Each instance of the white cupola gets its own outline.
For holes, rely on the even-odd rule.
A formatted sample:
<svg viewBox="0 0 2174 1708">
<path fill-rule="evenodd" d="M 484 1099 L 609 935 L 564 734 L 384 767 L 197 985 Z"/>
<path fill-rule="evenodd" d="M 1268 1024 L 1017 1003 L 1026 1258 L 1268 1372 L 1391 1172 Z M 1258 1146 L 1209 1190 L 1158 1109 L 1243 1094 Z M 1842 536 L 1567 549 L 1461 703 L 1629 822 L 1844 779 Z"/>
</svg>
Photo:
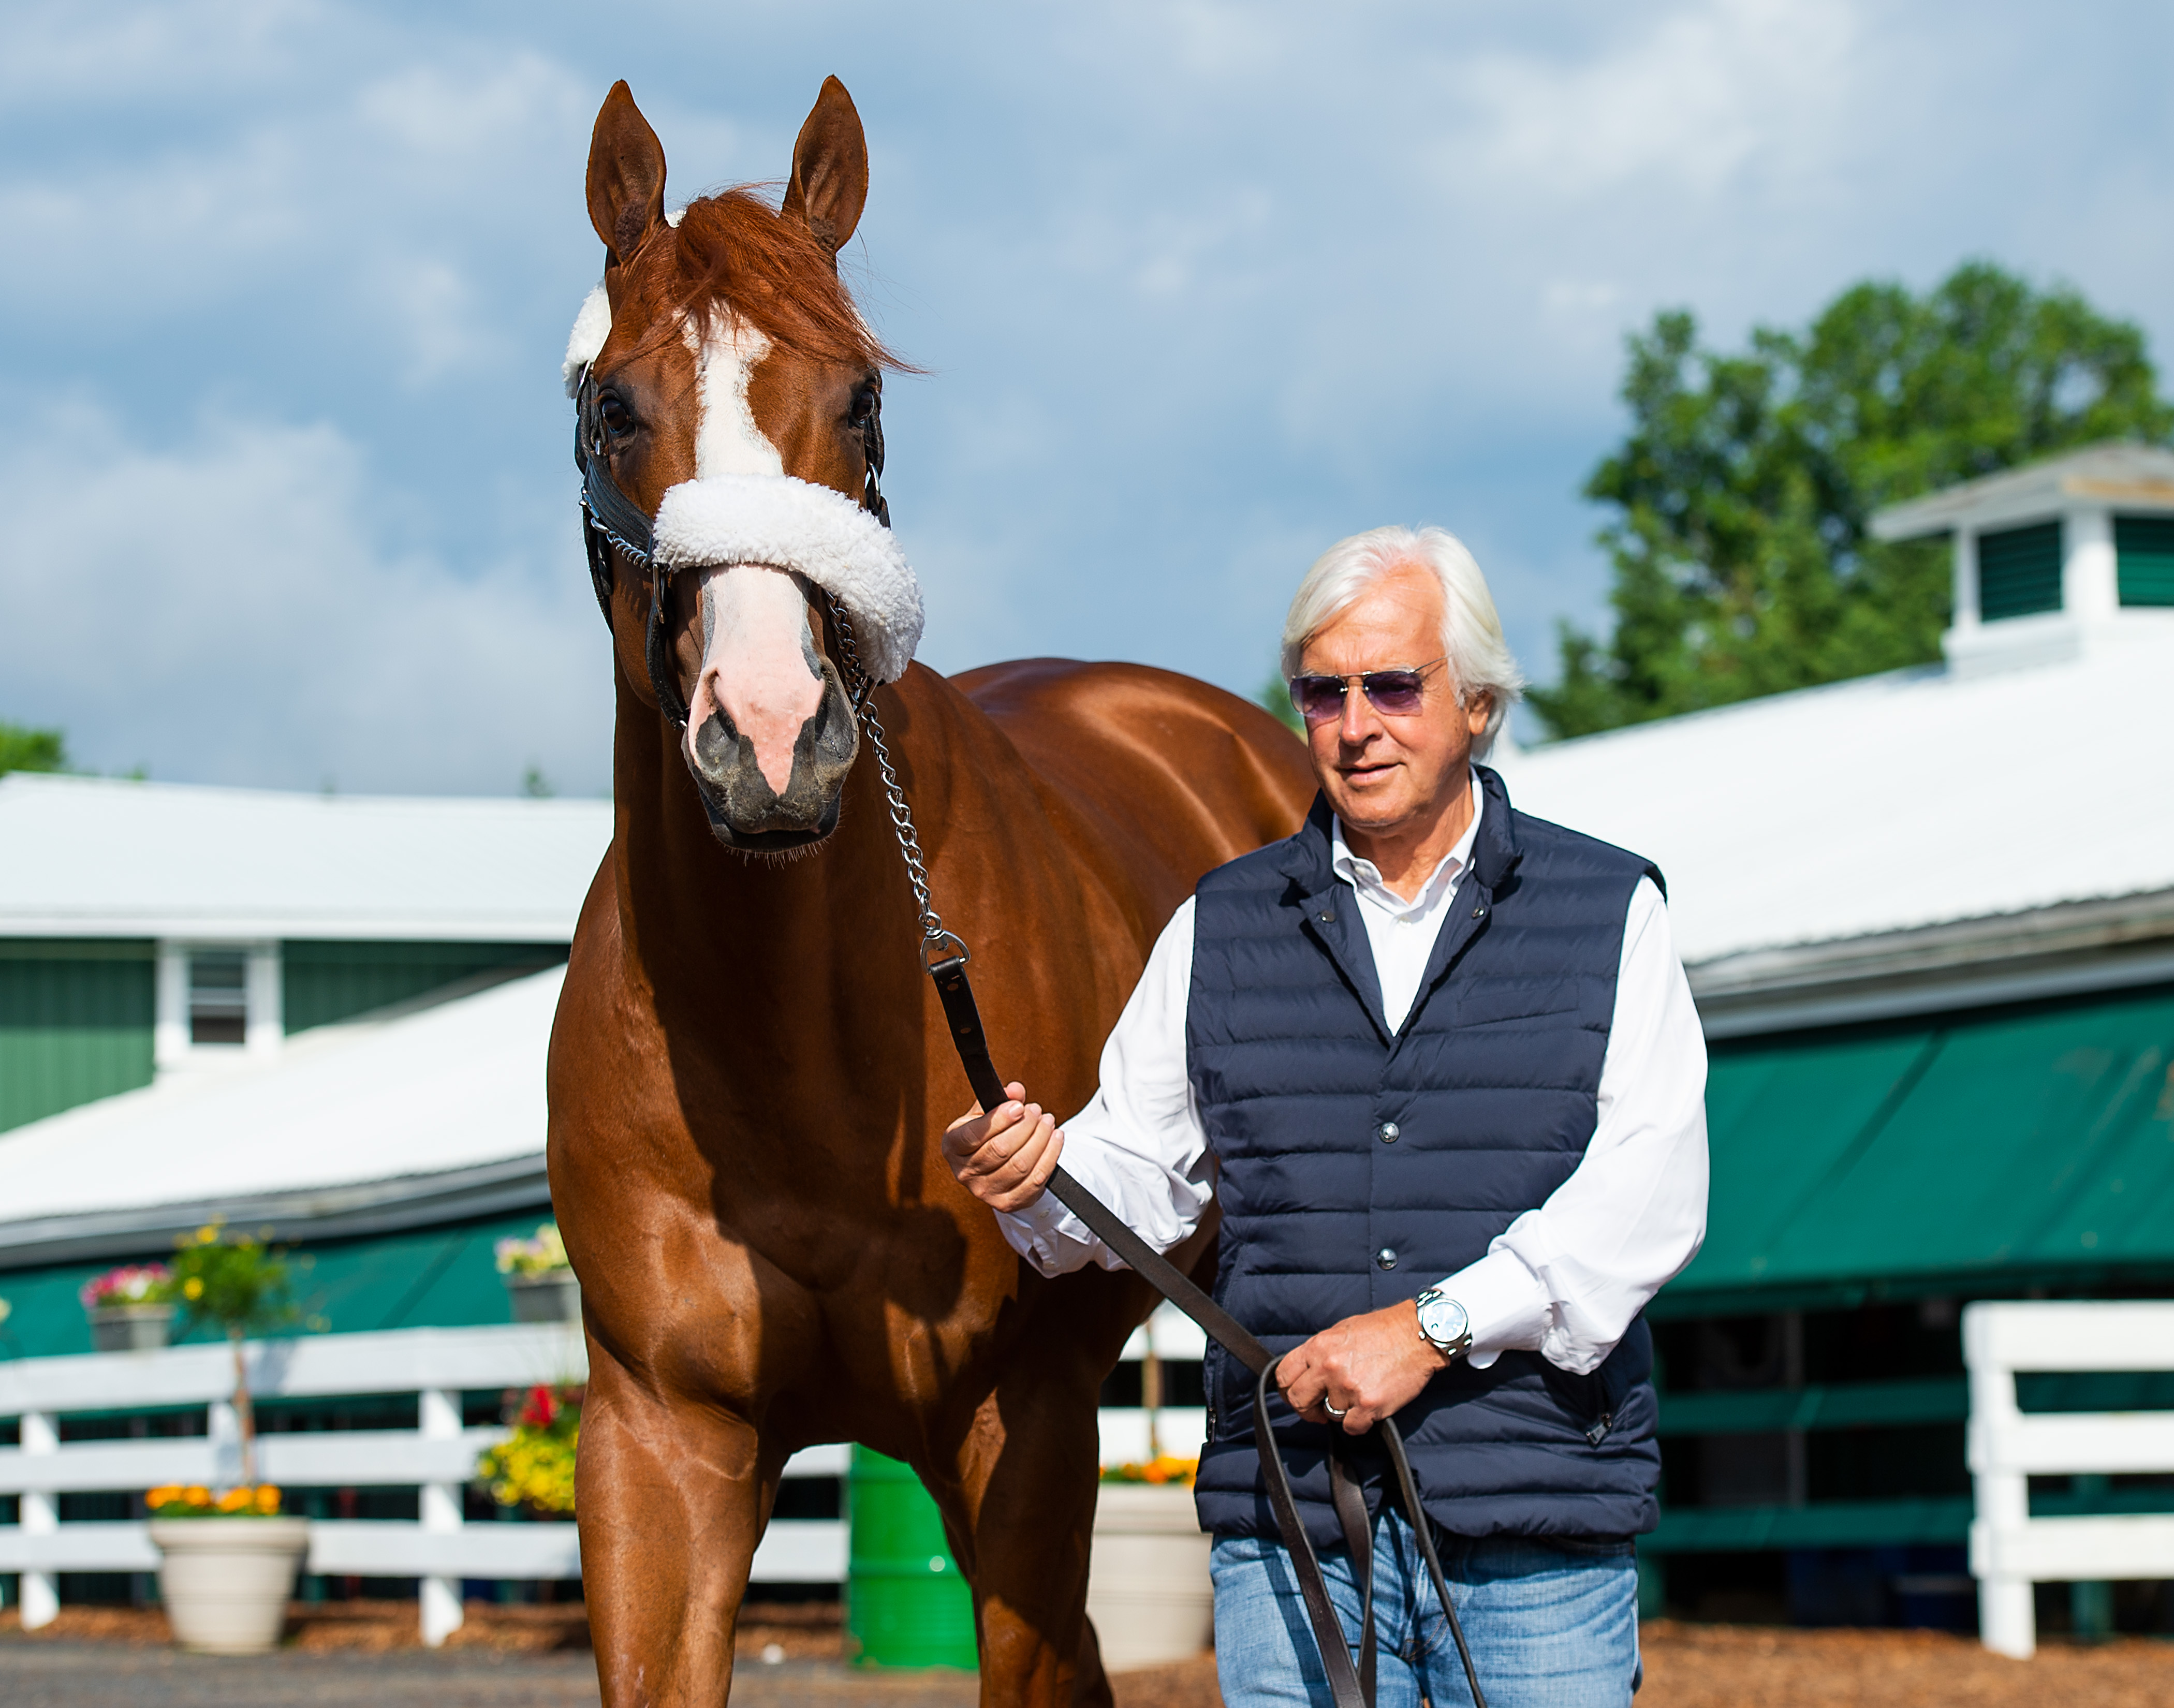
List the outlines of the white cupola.
<svg viewBox="0 0 2174 1708">
<path fill-rule="evenodd" d="M 2174 450 L 2112 441 L 2030 464 L 1880 510 L 1869 519 L 1872 536 L 1886 542 L 1948 532 L 1953 536 L 1954 619 L 1942 642 L 1950 668 L 1960 675 L 2068 660 L 2130 639 L 2174 639 Z"/>
</svg>

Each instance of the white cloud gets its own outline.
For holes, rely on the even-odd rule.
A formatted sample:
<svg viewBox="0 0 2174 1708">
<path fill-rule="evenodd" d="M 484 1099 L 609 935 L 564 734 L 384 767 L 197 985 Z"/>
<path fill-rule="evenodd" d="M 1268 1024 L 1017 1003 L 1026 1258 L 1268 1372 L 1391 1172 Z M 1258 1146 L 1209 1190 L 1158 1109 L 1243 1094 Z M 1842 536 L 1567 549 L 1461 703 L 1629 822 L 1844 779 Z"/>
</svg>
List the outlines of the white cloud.
<svg viewBox="0 0 2174 1708">
<path fill-rule="evenodd" d="M 1443 169 L 1488 178 L 1502 195 L 1544 193 L 1555 199 L 1576 200 L 1619 191 L 1633 180 L 1651 178 L 1674 192 L 1712 198 L 1761 165 L 1784 173 L 1830 170 L 1846 127 L 1860 35 L 1853 7 L 1834 0 L 1705 0 L 1663 11 L 1625 14 L 1618 28 L 1629 33 L 1592 57 L 1529 50 L 1480 52 L 1453 79 L 1468 108 L 1459 142 L 1478 147 L 1478 154 L 1462 148 Z"/>
<path fill-rule="evenodd" d="M 1656 5 L 1462 0 L 1187 0 L 1051 11 L 968 0 L 940 18 L 839 0 L 649 8 L 598 46 L 593 12 L 549 0 L 516 13 L 452 13 L 407 0 L 183 0 L 89 8 L 31 0 L 0 15 L 0 227 L 34 263 L 0 271 L 0 313 L 31 332 L 0 353 L 0 384 L 19 396 L 95 396 L 112 415 L 42 452 L 75 485 L 110 464 L 122 498 L 162 471 L 243 492 L 242 456 L 356 586 L 466 623 L 482 651 L 546 645 L 492 628 L 473 601 L 521 608 L 529 565 L 586 632 L 557 362 L 571 314 L 597 273 L 581 187 L 590 121 L 613 77 L 627 76 L 667 146 L 675 202 L 706 186 L 777 177 L 824 73 L 844 76 L 868 125 L 874 184 L 848 266 L 885 335 L 934 373 L 890 388 L 889 489 L 930 597 L 930 656 L 952 668 L 1015 651 L 1138 657 L 1252 687 L 1292 578 L 1328 538 L 1389 518 L 1443 521 L 1481 550 L 1513 640 L 1544 676 L 1557 613 L 1596 619 L 1603 575 L 1576 487 L 1615 435 L 1622 336 L 1663 304 L 1693 306 L 1712 338 L 1802 317 L 1867 273 L 1929 284 L 1967 254 L 2077 284 L 2174 344 L 2165 278 L 2174 262 L 2174 117 L 2160 88 L 2174 13 L 2131 3 L 2082 32 L 2018 0 L 1663 0 Z M 181 629 L 220 669 L 171 673 L 176 726 L 195 732 L 164 774 L 191 776 L 199 750 L 236 776 L 259 740 L 267 776 L 316 780 L 283 723 L 235 729 L 186 705 L 231 689 L 221 634 Z M 98 697 L 46 660 L 0 715 L 85 720 Z M 432 679 L 410 749 L 374 754 L 387 776 L 444 776 L 445 689 Z M 386 630 L 354 626 L 360 680 L 393 669 Z M 9 559 L 0 629 L 36 592 Z M 511 787 L 494 748 L 460 774 Z"/>
<path fill-rule="evenodd" d="M 0 573 L 0 679 L 8 685 L 0 716 L 64 724 L 78 759 L 105 770 L 146 764 L 155 776 L 349 789 L 508 792 L 532 759 L 566 789 L 592 793 L 606 787 L 611 702 L 608 648 L 584 578 L 543 578 L 510 564 L 463 576 L 430 558 L 390 549 L 370 520 L 398 501 L 371 484 L 362 452 L 330 425 L 270 427 L 208 419 L 177 446 L 146 446 L 93 408 L 45 410 L 43 443 L 0 468 L 0 508 L 16 519 Z"/>
</svg>

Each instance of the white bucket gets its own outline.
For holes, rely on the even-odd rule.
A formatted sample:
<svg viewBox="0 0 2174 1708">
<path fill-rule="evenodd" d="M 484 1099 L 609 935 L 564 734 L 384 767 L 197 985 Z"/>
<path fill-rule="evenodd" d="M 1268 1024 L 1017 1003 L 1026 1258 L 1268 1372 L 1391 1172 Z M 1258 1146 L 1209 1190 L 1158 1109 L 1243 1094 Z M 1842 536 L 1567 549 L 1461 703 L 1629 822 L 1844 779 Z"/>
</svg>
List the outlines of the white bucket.
<svg viewBox="0 0 2174 1708">
<path fill-rule="evenodd" d="M 1187 1660 L 1210 1646 L 1213 1635 L 1213 1591 L 1209 1565 L 1212 1538 L 1199 1530 L 1192 1488 L 1182 1484 L 1103 1483 L 1099 1486 L 1087 1601 L 1106 1667 L 1114 1671 Z"/>
<path fill-rule="evenodd" d="M 159 1573 L 161 1592 L 177 1642 L 187 1649 L 219 1653 L 263 1652 L 278 1644 L 298 1570 L 306 1552 L 308 1524 L 305 1518 L 219 1517 L 150 1520 L 149 1537 L 163 1554 Z"/>
</svg>

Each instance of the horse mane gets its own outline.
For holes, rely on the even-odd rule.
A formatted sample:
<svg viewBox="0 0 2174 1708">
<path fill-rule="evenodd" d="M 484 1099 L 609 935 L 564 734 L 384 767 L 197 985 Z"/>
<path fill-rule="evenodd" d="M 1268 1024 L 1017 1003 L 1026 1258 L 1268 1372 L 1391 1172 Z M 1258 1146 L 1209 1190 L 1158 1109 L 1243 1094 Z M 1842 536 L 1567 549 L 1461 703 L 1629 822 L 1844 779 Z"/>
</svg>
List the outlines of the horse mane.
<svg viewBox="0 0 2174 1708">
<path fill-rule="evenodd" d="M 857 362 L 906 372 L 913 369 L 881 343 L 863 319 L 836 270 L 833 254 L 799 222 L 782 218 L 753 187 L 740 185 L 689 203 L 679 221 L 649 240 L 659 252 L 655 262 L 640 269 L 662 295 L 659 333 L 686 316 L 704 327 L 722 307 L 755 327 L 777 348 L 821 361 Z"/>
</svg>

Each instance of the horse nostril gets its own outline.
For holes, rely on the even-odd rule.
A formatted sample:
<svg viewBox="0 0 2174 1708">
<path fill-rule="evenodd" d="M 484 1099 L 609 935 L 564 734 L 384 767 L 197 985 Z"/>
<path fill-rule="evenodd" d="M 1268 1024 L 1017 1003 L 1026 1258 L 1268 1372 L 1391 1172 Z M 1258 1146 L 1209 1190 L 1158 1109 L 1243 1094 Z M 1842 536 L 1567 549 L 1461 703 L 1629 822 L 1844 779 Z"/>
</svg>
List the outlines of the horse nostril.
<svg viewBox="0 0 2174 1708">
<path fill-rule="evenodd" d="M 720 711 L 715 712 L 696 730 L 693 743 L 696 764 L 702 776 L 714 782 L 722 782 L 738 760 L 742 744 L 741 738 Z"/>
</svg>

